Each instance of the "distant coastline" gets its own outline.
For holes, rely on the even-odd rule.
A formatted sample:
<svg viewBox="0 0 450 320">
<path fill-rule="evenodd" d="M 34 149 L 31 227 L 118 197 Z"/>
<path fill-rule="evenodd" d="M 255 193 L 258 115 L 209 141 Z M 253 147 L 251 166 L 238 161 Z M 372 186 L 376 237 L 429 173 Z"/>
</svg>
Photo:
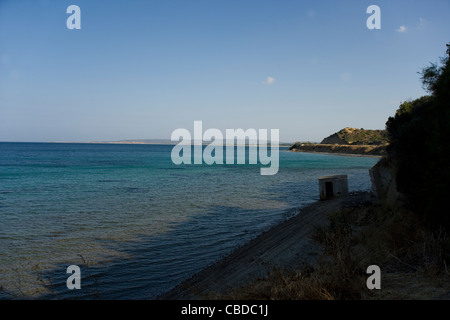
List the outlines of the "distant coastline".
<svg viewBox="0 0 450 320">
<path fill-rule="evenodd" d="M 164 144 L 173 145 L 177 144 L 177 142 L 173 142 L 169 140 L 165 139 L 144 139 L 140 140 L 130 140 L 108 141 L 52 141 L 48 143 L 71 143 L 90 144 Z"/>
<path fill-rule="evenodd" d="M 295 144 L 289 148 L 291 151 L 296 152 L 318 153 L 339 155 L 352 156 L 360 156 L 381 157 L 386 154 L 386 145 L 349 145 L 327 144 L 305 143 Z"/>
<path fill-rule="evenodd" d="M 63 143 L 72 144 L 70 143 L 79 144 L 128 144 L 163 145 L 176 145 L 180 143 L 176 141 L 167 140 L 163 139 L 149 139 L 147 140 L 131 140 L 109 141 L 87 141 L 89 142 L 83 141 L 52 141 L 47 143 L 58 143 L 65 144 Z M 289 147 L 293 144 L 292 143 L 280 142 L 278 147 Z M 206 142 L 202 142 L 203 145 L 207 145 L 210 143 Z M 236 146 L 239 144 L 235 144 Z M 245 144 L 248 145 L 250 144 Z"/>
<path fill-rule="evenodd" d="M 381 157 L 386 155 L 386 148 L 389 143 L 388 135 L 386 130 L 357 129 L 350 127 L 346 127 L 323 139 L 320 143 L 306 142 L 297 142 L 290 147 L 290 150 L 296 152 L 320 153 L 351 156 L 360 156 Z"/>
</svg>

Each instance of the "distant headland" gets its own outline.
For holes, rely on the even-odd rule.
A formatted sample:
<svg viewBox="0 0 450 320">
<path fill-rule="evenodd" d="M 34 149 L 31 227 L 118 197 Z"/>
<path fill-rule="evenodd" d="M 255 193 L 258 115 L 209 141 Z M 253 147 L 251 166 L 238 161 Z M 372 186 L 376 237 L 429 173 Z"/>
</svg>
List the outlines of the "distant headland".
<svg viewBox="0 0 450 320">
<path fill-rule="evenodd" d="M 359 129 L 347 127 L 323 139 L 320 143 L 304 142 L 297 142 L 289 148 L 291 151 L 302 152 L 308 152 L 327 153 L 353 155 L 382 156 L 386 154 L 386 147 L 389 142 L 386 130 L 379 130 Z"/>
</svg>

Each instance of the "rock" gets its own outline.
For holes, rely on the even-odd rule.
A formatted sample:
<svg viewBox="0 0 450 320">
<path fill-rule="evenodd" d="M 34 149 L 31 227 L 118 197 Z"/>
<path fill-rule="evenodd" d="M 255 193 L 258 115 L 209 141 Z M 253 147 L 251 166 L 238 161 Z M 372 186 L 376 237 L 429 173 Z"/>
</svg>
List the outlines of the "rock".
<svg viewBox="0 0 450 320">
<path fill-rule="evenodd" d="M 393 164 L 385 157 L 384 157 L 378 161 L 376 165 L 369 170 L 369 172 L 372 184 L 372 190 L 377 196 L 380 200 L 384 201 L 388 204 L 393 205 L 398 201 L 401 196 L 397 189 L 396 180 L 396 170 Z"/>
</svg>

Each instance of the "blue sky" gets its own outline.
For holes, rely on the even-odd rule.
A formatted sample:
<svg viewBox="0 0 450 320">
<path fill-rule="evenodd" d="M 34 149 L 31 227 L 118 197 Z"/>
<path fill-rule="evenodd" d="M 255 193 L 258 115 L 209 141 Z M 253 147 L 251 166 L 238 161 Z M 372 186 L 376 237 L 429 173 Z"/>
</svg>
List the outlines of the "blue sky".
<svg viewBox="0 0 450 320">
<path fill-rule="evenodd" d="M 202 120 L 204 129 L 211 128 L 280 129 L 280 141 L 317 141 L 344 127 L 383 129 L 386 121 L 402 101 L 424 95 L 417 71 L 445 54 L 445 44 L 450 42 L 450 1 L 392 1 L 206 0 L 151 0 L 147 1 L 51 0 L 34 1 L 0 0 L 0 141 L 103 141 L 129 139 L 170 139 L 171 132 L 179 127 L 193 130 L 193 120 Z M 66 27 L 67 7 L 73 3 L 81 8 L 81 30 L 70 30 Z M 374 4 L 381 8 L 381 30 L 370 30 L 366 27 L 367 7 Z"/>
</svg>

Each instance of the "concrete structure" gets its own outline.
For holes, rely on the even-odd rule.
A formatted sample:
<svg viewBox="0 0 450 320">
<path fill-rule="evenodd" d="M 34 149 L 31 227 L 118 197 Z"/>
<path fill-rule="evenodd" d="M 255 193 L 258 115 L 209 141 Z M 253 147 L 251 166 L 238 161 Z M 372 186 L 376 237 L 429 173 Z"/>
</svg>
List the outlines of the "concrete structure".
<svg viewBox="0 0 450 320">
<path fill-rule="evenodd" d="M 348 195 L 348 184 L 347 175 L 337 175 L 333 176 L 325 176 L 319 178 L 319 186 L 320 198 L 321 200 L 330 199 L 336 197 L 340 197 Z"/>
</svg>

